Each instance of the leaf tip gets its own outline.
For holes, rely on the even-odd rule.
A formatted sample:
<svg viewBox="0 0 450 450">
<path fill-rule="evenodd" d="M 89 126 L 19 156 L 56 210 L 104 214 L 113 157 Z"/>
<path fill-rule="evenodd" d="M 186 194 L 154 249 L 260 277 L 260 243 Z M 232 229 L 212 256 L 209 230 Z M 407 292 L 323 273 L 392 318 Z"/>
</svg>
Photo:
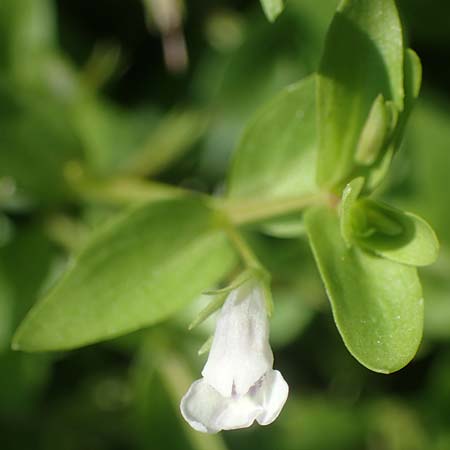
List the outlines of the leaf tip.
<svg viewBox="0 0 450 450">
<path fill-rule="evenodd" d="M 265 14 L 269 22 L 273 23 L 282 12 L 284 8 L 284 0 L 261 0 L 261 4 Z"/>
</svg>

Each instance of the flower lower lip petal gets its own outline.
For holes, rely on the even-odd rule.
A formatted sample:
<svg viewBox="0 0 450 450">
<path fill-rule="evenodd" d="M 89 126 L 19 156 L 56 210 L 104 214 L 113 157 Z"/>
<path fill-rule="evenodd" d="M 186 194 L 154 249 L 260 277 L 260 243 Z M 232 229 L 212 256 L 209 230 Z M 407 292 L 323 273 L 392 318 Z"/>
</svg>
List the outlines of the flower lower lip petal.
<svg viewBox="0 0 450 450">
<path fill-rule="evenodd" d="M 264 377 L 262 385 L 256 394 L 259 397 L 263 411 L 256 419 L 260 425 L 267 425 L 273 422 L 279 415 L 287 399 L 289 391 L 289 387 L 280 372 L 276 370 L 272 370 Z"/>
<path fill-rule="evenodd" d="M 190 425 L 199 432 L 214 433 L 223 430 L 228 430 L 248 427 L 252 425 L 255 420 L 263 411 L 262 405 L 255 402 L 251 396 L 243 396 L 235 398 L 222 397 L 214 388 L 209 385 L 205 379 L 200 379 L 193 383 L 181 402 L 180 409 L 183 416 Z"/>
</svg>

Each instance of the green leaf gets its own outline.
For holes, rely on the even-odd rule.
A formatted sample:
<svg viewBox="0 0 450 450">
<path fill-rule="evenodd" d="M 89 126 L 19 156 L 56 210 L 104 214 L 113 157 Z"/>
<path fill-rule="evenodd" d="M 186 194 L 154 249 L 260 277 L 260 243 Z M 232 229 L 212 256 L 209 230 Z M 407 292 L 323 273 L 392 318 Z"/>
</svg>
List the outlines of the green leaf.
<svg viewBox="0 0 450 450">
<path fill-rule="evenodd" d="M 15 349 L 35 351 L 69 349 L 121 335 L 164 320 L 201 294 L 201 292 L 216 282 L 229 270 L 234 261 L 234 255 L 219 225 L 219 220 L 215 212 L 209 209 L 201 199 L 185 198 L 146 204 L 126 214 L 113 224 L 102 229 L 78 257 L 70 269 L 44 299 L 35 305 L 17 331 L 13 343 Z"/>
<path fill-rule="evenodd" d="M 261 4 L 263 8 L 265 14 L 267 18 L 270 22 L 274 22 L 281 12 L 283 11 L 284 7 L 284 0 L 261 0 Z"/>
<path fill-rule="evenodd" d="M 405 53 L 405 102 L 408 101 L 412 103 L 414 100 L 418 98 L 420 92 L 422 80 L 422 68 L 420 59 L 416 53 L 411 49 L 407 49 Z"/>
<path fill-rule="evenodd" d="M 390 106 L 391 126 L 393 133 L 388 139 L 388 148 L 381 156 L 370 168 L 365 171 L 366 180 L 366 189 L 370 191 L 374 190 L 385 177 L 390 167 L 395 152 L 399 149 L 402 142 L 408 120 L 414 107 L 420 91 L 422 76 L 422 69 L 420 60 L 416 53 L 410 49 L 406 49 L 404 57 L 404 108 L 400 113 L 392 102 L 385 102 Z"/>
<path fill-rule="evenodd" d="M 377 158 L 382 149 L 388 134 L 390 127 L 390 119 L 389 110 L 381 93 L 374 101 L 365 124 L 361 132 L 356 149 L 355 159 L 359 164 L 366 165 L 371 165 Z"/>
<path fill-rule="evenodd" d="M 340 228 L 342 237 L 348 246 L 352 245 L 353 234 L 353 230 L 355 226 L 354 222 L 358 219 L 357 215 L 354 212 L 354 206 L 364 185 L 364 178 L 358 177 L 350 182 L 345 188 L 342 197 L 340 208 Z"/>
<path fill-rule="evenodd" d="M 383 373 L 389 373 L 401 369 L 414 357 L 421 340 L 423 324 L 423 301 L 421 288 L 416 268 L 389 261 L 363 251 L 355 246 L 348 248 L 341 236 L 337 214 L 332 210 L 323 207 L 310 210 L 305 214 L 305 223 L 315 258 L 330 300 L 336 325 L 350 353 L 362 364 L 372 370 Z"/>
<path fill-rule="evenodd" d="M 59 202 L 71 195 L 70 189 L 64 176 L 64 170 L 68 162 L 81 158 L 81 151 L 75 135 L 72 130 L 69 118 L 65 111 L 58 106 L 36 95 L 20 90 L 18 86 L 6 82 L 0 78 L 0 177 L 7 177 L 11 179 L 17 190 L 34 202 L 50 203 Z"/>
<path fill-rule="evenodd" d="M 415 266 L 425 266 L 433 263 L 437 259 L 439 250 L 439 243 L 434 231 L 428 223 L 418 216 L 369 199 L 359 201 L 358 208 L 367 218 L 367 226 L 375 231 L 371 234 L 358 238 L 358 244 L 390 260 Z"/>
<path fill-rule="evenodd" d="M 56 23 L 53 5 L 50 0 L 2 0 L 0 4 L 0 67 L 7 71 L 12 73 L 15 77 L 26 80 L 36 75 L 36 63 L 49 52 L 53 51 L 56 46 Z"/>
<path fill-rule="evenodd" d="M 381 94 L 386 101 L 392 101 L 396 109 L 402 110 L 404 94 L 403 83 L 403 47 L 402 30 L 394 0 L 344 0 L 339 7 L 328 32 L 322 61 L 319 69 L 318 86 L 318 113 L 319 153 L 317 175 L 319 185 L 334 188 L 344 184 L 355 168 L 355 152 L 375 100 Z"/>
<path fill-rule="evenodd" d="M 420 92 L 422 77 L 422 68 L 420 59 L 412 49 L 407 49 L 405 53 L 404 69 L 405 99 L 404 109 L 400 115 L 398 127 L 395 132 L 394 145 L 396 150 L 401 144 L 407 123 Z"/>
<path fill-rule="evenodd" d="M 315 77 L 310 77 L 286 88 L 259 111 L 255 117 L 246 128 L 235 153 L 228 184 L 228 193 L 230 197 L 251 198 L 257 199 L 278 197 L 297 196 L 312 193 L 316 191 L 314 175 L 316 142 L 315 97 L 315 90 L 316 86 Z"/>
</svg>

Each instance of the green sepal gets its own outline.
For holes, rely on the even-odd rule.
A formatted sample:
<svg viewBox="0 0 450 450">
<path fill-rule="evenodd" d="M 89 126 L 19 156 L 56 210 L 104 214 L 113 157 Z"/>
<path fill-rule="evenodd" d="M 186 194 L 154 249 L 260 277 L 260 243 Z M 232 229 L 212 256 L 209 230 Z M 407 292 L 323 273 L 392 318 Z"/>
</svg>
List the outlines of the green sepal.
<svg viewBox="0 0 450 450">
<path fill-rule="evenodd" d="M 219 309 L 221 308 L 227 297 L 232 291 L 239 288 L 243 284 L 253 278 L 258 278 L 263 287 L 265 294 L 267 314 L 270 316 L 273 310 L 273 303 L 270 288 L 270 276 L 268 272 L 261 267 L 250 267 L 245 270 L 236 277 L 231 283 L 231 284 L 221 289 L 204 291 L 203 295 L 212 296 L 216 296 L 197 316 L 188 328 L 191 330 L 203 322 Z"/>
<path fill-rule="evenodd" d="M 194 320 L 189 324 L 188 329 L 191 330 L 202 323 L 210 317 L 214 313 L 221 308 L 227 297 L 229 292 L 225 292 L 216 295 L 212 301 L 208 303 L 208 305 L 203 309 L 200 312 Z"/>
<path fill-rule="evenodd" d="M 208 290 L 203 293 L 203 295 L 212 296 L 216 296 L 229 293 L 233 290 L 236 289 L 251 278 L 254 274 L 254 268 L 250 268 L 245 270 L 231 282 L 231 284 L 223 288 L 215 290 Z"/>
<path fill-rule="evenodd" d="M 212 334 L 202 345 L 198 351 L 198 355 L 202 355 L 210 351 L 213 341 L 214 336 Z"/>
</svg>

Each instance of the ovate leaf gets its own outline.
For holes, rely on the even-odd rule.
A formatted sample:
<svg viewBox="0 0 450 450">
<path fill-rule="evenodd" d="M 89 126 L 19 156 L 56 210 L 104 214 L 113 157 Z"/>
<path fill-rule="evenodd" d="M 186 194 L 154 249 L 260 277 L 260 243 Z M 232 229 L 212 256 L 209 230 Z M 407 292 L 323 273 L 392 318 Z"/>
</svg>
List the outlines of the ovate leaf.
<svg viewBox="0 0 450 450">
<path fill-rule="evenodd" d="M 230 197 L 262 199 L 270 197 L 276 197 L 297 196 L 316 191 L 314 174 L 316 142 L 315 93 L 316 86 L 315 77 L 310 77 L 286 88 L 270 102 L 262 108 L 253 120 L 248 125 L 236 150 L 228 184 Z"/>
<path fill-rule="evenodd" d="M 315 258 L 329 297 L 336 325 L 348 349 L 361 364 L 376 372 L 389 373 L 401 369 L 414 357 L 421 340 L 423 325 L 423 303 L 421 287 L 415 268 L 390 261 L 363 251 L 356 246 L 348 247 L 341 236 L 338 216 L 334 211 L 325 207 L 308 210 L 305 216 L 305 223 Z"/>
<path fill-rule="evenodd" d="M 402 110 L 404 97 L 403 80 L 403 43 L 401 26 L 394 0 L 344 0 L 339 7 L 328 32 L 322 61 L 319 68 L 318 87 L 318 130 L 319 136 L 318 183 L 323 186 L 334 188 L 349 177 L 355 166 L 354 156 L 376 98 L 381 94 L 385 101 L 391 101 L 397 110 Z"/>
<path fill-rule="evenodd" d="M 125 215 L 115 223 L 101 230 L 75 261 L 71 268 L 45 298 L 32 309 L 19 328 L 13 342 L 14 348 L 30 351 L 70 349 L 123 334 L 155 323 L 167 318 L 210 287 L 229 270 L 234 260 L 234 255 L 219 227 L 216 214 L 207 207 L 202 200 L 185 198 L 145 204 Z"/>
</svg>

